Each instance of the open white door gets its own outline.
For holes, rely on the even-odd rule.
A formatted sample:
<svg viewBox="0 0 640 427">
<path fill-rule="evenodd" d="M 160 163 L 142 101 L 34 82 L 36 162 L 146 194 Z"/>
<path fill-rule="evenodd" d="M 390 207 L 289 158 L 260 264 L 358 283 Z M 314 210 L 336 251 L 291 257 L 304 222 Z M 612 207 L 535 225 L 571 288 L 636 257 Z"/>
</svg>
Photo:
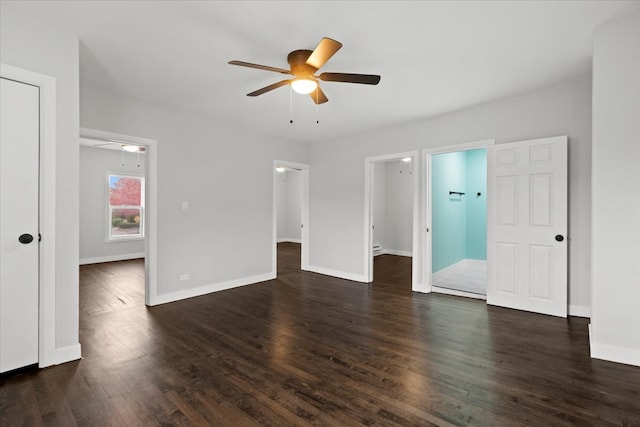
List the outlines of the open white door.
<svg viewBox="0 0 640 427">
<path fill-rule="evenodd" d="M 567 136 L 555 137 L 490 146 L 488 152 L 487 263 L 488 275 L 487 304 L 500 306 L 563 317 L 567 317 Z"/>
</svg>

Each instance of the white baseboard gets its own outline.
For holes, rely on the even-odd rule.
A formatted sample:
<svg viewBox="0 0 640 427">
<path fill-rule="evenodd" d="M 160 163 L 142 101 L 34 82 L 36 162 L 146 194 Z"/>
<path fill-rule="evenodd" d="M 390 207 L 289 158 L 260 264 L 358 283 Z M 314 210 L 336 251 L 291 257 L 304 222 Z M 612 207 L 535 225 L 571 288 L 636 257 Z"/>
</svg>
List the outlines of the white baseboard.
<svg viewBox="0 0 640 427">
<path fill-rule="evenodd" d="M 640 366 L 640 349 L 634 349 L 596 342 L 598 340 L 594 337 L 591 324 L 589 324 L 590 349 L 591 357 L 592 358 L 636 366 Z"/>
<path fill-rule="evenodd" d="M 81 347 L 80 343 L 78 343 L 73 345 L 55 349 L 55 353 L 50 357 L 52 358 L 39 365 L 40 369 L 48 366 L 57 365 L 68 362 L 81 359 Z"/>
<path fill-rule="evenodd" d="M 578 317 L 590 318 L 591 316 L 591 307 L 587 306 L 571 305 L 571 303 L 568 307 L 568 315 Z"/>
<path fill-rule="evenodd" d="M 275 279 L 276 275 L 272 272 L 263 274 L 206 285 L 190 289 L 153 296 L 151 296 L 149 305 L 153 306 L 173 302 L 180 300 L 199 296 L 233 288 L 248 285 Z"/>
<path fill-rule="evenodd" d="M 350 273 L 321 267 L 313 266 L 308 266 L 307 271 L 313 272 L 329 276 L 336 277 L 349 280 L 358 282 L 367 283 L 366 278 L 362 275 L 354 273 Z"/>
<path fill-rule="evenodd" d="M 403 251 L 391 249 L 382 249 L 381 254 L 385 254 L 401 256 L 412 257 L 412 252 L 410 251 Z"/>
<path fill-rule="evenodd" d="M 141 253 L 123 254 L 106 256 L 100 257 L 86 258 L 82 258 L 78 261 L 80 265 L 110 262 L 126 260 L 144 258 L 146 254 L 143 252 Z"/>
<path fill-rule="evenodd" d="M 277 238 L 277 243 L 289 242 L 290 243 L 295 243 L 302 244 L 301 239 L 297 238 L 279 238 L 278 240 Z"/>
<path fill-rule="evenodd" d="M 475 294 L 473 293 L 444 288 L 432 286 L 431 291 L 434 293 L 438 293 L 469 298 L 484 300 L 487 300 L 486 295 Z"/>
</svg>

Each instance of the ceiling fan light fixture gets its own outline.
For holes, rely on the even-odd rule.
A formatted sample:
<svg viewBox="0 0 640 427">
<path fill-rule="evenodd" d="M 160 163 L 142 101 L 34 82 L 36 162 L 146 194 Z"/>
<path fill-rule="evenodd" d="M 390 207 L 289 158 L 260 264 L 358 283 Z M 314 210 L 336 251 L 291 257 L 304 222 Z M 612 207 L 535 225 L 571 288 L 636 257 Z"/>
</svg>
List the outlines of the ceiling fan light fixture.
<svg viewBox="0 0 640 427">
<path fill-rule="evenodd" d="M 142 151 L 139 146 L 135 145 L 127 145 L 123 144 L 122 147 L 124 151 L 131 152 L 137 152 Z"/>
<path fill-rule="evenodd" d="M 308 94 L 314 91 L 319 86 L 316 80 L 308 78 L 297 78 L 291 81 L 291 86 L 294 91 L 300 94 Z"/>
</svg>

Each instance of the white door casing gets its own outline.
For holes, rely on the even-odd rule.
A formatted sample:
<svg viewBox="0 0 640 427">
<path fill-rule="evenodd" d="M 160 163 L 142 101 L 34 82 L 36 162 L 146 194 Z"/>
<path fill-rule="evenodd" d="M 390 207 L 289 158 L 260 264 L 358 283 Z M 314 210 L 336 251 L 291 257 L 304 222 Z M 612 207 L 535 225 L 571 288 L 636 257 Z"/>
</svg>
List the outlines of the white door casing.
<svg viewBox="0 0 640 427">
<path fill-rule="evenodd" d="M 0 270 L 0 373 L 37 363 L 39 359 L 39 230 L 39 141 L 40 131 L 39 105 L 40 93 L 38 87 L 3 78 L 1 82 L 0 130 L 0 197 L 1 201 L 0 216 L 0 241 L 1 247 Z M 26 239 L 23 244 L 18 240 L 21 235 Z"/>
<path fill-rule="evenodd" d="M 489 146 L 488 157 L 487 255 L 488 280 L 487 297 L 488 304 L 563 317 L 567 317 L 567 204 L 567 136 L 554 137 Z"/>
</svg>

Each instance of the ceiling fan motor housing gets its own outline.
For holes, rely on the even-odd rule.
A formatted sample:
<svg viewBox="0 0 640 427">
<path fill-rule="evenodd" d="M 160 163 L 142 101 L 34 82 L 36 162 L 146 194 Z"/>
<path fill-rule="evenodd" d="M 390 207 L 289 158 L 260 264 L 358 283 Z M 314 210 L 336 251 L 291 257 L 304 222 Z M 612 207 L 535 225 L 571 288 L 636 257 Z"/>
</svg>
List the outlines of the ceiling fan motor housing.
<svg viewBox="0 0 640 427">
<path fill-rule="evenodd" d="M 310 50 L 295 50 L 288 54 L 287 60 L 291 68 L 291 73 L 298 77 L 309 77 L 314 75 L 317 70 L 318 69 L 306 63 L 306 61 L 313 52 Z"/>
</svg>

